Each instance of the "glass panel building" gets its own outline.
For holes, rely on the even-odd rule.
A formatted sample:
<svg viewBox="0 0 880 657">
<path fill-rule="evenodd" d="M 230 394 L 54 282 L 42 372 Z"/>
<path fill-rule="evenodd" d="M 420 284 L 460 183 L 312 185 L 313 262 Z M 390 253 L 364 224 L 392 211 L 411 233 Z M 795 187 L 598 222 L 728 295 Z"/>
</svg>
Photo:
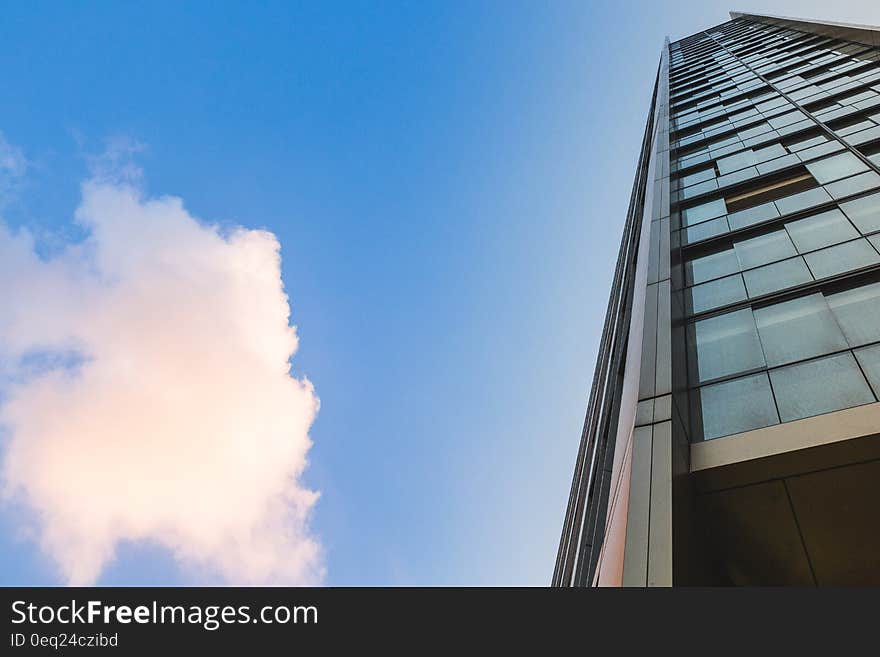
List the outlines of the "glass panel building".
<svg viewBox="0 0 880 657">
<path fill-rule="evenodd" d="M 880 585 L 880 326 L 880 32 L 879 28 L 731 13 L 731 20 L 663 47 L 612 288 L 553 579 L 555 586 L 788 585 Z"/>
</svg>

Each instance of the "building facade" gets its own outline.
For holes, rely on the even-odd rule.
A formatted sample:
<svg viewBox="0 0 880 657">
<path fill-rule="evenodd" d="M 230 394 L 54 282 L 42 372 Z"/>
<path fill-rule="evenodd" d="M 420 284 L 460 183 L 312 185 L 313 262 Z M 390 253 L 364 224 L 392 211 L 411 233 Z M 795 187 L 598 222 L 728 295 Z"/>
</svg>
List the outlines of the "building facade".
<svg viewBox="0 0 880 657">
<path fill-rule="evenodd" d="M 732 13 L 730 21 L 663 47 L 612 288 L 553 579 L 554 586 L 777 585 L 880 585 L 880 118 L 880 31 L 876 28 Z"/>
</svg>

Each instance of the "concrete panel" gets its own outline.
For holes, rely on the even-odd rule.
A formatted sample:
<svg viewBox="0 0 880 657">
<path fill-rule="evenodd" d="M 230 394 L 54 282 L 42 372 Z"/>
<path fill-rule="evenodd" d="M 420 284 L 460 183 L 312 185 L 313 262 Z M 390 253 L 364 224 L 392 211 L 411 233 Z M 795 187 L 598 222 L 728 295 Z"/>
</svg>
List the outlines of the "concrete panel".
<svg viewBox="0 0 880 657">
<path fill-rule="evenodd" d="M 671 309 L 671 294 L 670 281 L 666 279 L 658 284 L 657 314 L 656 372 L 655 389 L 654 394 L 658 396 L 672 393 L 672 349 L 671 342 L 672 338 Z"/>
<path fill-rule="evenodd" d="M 623 586 L 646 587 L 648 566 L 647 562 L 649 531 L 652 444 L 652 426 L 634 428 L 633 436 L 632 459 L 626 530 L 623 576 Z"/>
<path fill-rule="evenodd" d="M 639 383 L 639 400 L 655 397 L 655 372 L 657 337 L 657 298 L 658 284 L 647 285 L 645 297 L 643 335 L 641 354 L 641 363 Z"/>
<path fill-rule="evenodd" d="M 706 531 L 707 547 L 720 583 L 734 585 L 767 585 L 772 586 L 793 585 L 810 586 L 814 584 L 809 562 L 801 541 L 797 525 L 782 481 L 774 481 L 698 496 L 697 501 L 702 525 Z"/>
<path fill-rule="evenodd" d="M 654 425 L 652 448 L 648 566 L 648 586 L 671 586 L 673 582 L 672 519 L 672 476 L 673 472 L 672 451 L 672 438 L 671 421 Z"/>
<path fill-rule="evenodd" d="M 880 586 L 880 478 L 880 459 L 872 462 L 840 467 L 791 478 L 786 481 L 794 510 L 818 584 L 828 586 Z"/>
</svg>

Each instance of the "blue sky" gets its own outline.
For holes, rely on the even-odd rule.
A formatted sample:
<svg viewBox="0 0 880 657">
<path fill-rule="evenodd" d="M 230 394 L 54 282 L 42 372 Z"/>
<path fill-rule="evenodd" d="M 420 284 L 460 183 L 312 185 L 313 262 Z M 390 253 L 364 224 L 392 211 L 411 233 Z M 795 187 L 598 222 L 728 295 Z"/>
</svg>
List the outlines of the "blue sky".
<svg viewBox="0 0 880 657">
<path fill-rule="evenodd" d="M 550 577 L 616 251 L 662 40 L 725 21 L 729 5 L 716 2 L 559 2 L 316 3 L 18 3 L 6 7 L 0 31 L 0 66 L 5 71 L 0 130 L 29 160 L 27 176 L 2 211 L 8 224 L 77 240 L 71 221 L 91 154 L 101 151 L 108 138 L 123 137 L 145 144 L 138 158 L 149 195 L 178 195 L 197 218 L 271 230 L 281 242 L 283 277 L 301 342 L 293 367 L 312 381 L 321 400 L 305 482 L 322 493 L 311 523 L 324 548 L 328 585 L 546 584 Z M 54 584 L 60 580 L 50 564 L 18 532 L 24 509 L 6 504 L 0 512 L 0 584 Z M 175 584 L 195 581 L 160 545 L 123 544 L 99 584 Z M 836 4 L 833 17 L 817 3 L 767 2 L 766 12 L 880 23 L 869 3 Z"/>
</svg>

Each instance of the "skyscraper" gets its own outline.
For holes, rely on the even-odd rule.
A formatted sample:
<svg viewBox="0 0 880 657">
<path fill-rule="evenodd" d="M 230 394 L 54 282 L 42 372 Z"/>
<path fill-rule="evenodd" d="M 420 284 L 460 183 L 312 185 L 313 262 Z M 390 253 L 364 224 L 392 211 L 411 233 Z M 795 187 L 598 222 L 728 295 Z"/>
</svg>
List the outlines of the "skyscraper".
<svg viewBox="0 0 880 657">
<path fill-rule="evenodd" d="M 880 144 L 880 29 L 732 12 L 730 21 L 663 46 L 612 288 L 553 579 L 555 586 L 784 585 L 880 585 Z"/>
</svg>

